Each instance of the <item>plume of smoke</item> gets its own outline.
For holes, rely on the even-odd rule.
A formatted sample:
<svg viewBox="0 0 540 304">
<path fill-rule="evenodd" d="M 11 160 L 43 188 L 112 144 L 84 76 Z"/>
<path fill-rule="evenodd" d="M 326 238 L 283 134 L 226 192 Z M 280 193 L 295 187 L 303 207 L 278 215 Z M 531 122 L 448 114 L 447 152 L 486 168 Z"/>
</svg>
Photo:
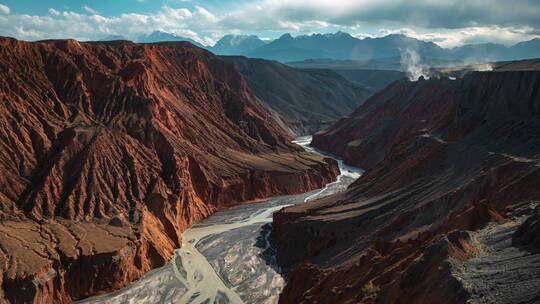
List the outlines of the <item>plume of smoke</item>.
<svg viewBox="0 0 540 304">
<path fill-rule="evenodd" d="M 403 70 L 408 73 L 407 74 L 410 81 L 417 81 L 422 75 L 425 79 L 429 79 L 429 66 L 425 64 L 421 63 L 420 57 L 417 51 L 412 48 L 408 47 L 407 48 L 401 49 L 401 53 L 400 62 Z"/>
</svg>

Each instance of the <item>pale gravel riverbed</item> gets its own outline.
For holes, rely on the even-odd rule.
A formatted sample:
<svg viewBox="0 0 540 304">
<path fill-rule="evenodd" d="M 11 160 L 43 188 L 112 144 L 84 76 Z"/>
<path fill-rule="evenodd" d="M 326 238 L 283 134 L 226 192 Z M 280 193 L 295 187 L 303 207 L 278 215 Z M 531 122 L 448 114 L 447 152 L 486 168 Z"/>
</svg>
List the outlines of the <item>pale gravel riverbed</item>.
<svg viewBox="0 0 540 304">
<path fill-rule="evenodd" d="M 264 202 L 238 206 L 219 212 L 184 231 L 182 248 L 177 249 L 172 260 L 163 267 L 150 271 L 137 281 L 115 292 L 82 300 L 78 303 L 194 303 L 247 303 L 251 304 L 268 303 L 277 303 L 279 295 L 286 282 L 275 260 L 275 252 L 270 238 L 272 214 L 286 206 L 305 202 L 340 192 L 362 174 L 361 169 L 345 165 L 338 158 L 341 174 L 336 182 L 329 184 L 323 188 L 298 195 L 292 195 L 272 198 Z M 324 154 L 309 146 L 311 136 L 298 138 L 295 142 L 311 152 Z"/>
</svg>

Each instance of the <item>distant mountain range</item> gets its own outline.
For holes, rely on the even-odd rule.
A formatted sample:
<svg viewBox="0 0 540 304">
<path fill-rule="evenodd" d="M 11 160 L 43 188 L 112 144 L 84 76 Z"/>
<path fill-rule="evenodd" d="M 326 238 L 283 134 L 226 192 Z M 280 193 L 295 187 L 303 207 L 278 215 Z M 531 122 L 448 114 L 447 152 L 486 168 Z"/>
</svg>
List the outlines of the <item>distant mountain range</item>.
<svg viewBox="0 0 540 304">
<path fill-rule="evenodd" d="M 540 57 L 540 39 L 535 39 L 518 43 L 509 47 L 495 43 L 472 44 L 449 49 L 443 48 L 432 42 L 423 41 L 400 34 L 394 34 L 383 37 L 359 39 L 341 31 L 331 34 L 323 34 L 303 35 L 294 37 L 289 34 L 283 34 L 280 38 L 267 42 L 254 35 L 227 35 L 223 37 L 213 46 L 205 46 L 192 39 L 161 31 L 156 31 L 150 34 L 138 38 L 137 42 L 149 43 L 163 41 L 188 41 L 199 47 L 205 48 L 219 55 L 242 55 L 247 57 L 269 59 L 283 62 L 300 61 L 311 59 L 323 59 L 365 61 L 394 58 L 393 63 L 398 62 L 401 54 L 408 49 L 417 53 L 423 61 L 456 61 L 470 63 L 479 62 L 536 58 Z M 120 40 L 123 36 L 109 36 L 106 40 Z"/>
<path fill-rule="evenodd" d="M 359 39 L 354 37 L 347 33 L 342 32 L 338 32 L 334 34 L 321 34 L 305 35 L 293 37 L 289 34 L 284 34 L 278 39 L 245 55 L 250 57 L 271 59 L 285 62 L 290 61 L 296 61 L 308 59 L 327 58 L 345 60 L 363 61 L 380 58 L 399 57 L 402 52 L 402 49 L 413 48 L 418 51 L 420 55 L 428 54 L 437 56 L 442 48 L 431 42 L 422 41 L 402 35 L 390 35 L 380 38 L 371 38 Z"/>
<path fill-rule="evenodd" d="M 369 38 L 359 39 L 343 32 L 338 32 L 334 34 L 318 34 L 293 37 L 288 33 L 279 38 L 246 54 L 249 57 L 270 59 L 284 62 L 326 58 L 337 60 L 343 60 L 366 61 L 387 58 L 399 58 L 403 51 L 409 49 L 417 53 L 424 60 L 465 61 L 472 62 L 523 59 L 540 57 L 540 39 L 535 39 L 518 43 L 509 47 L 503 45 L 490 43 L 466 45 L 449 49 L 443 48 L 432 42 L 424 41 L 398 34 L 394 34 L 378 38 Z"/>
</svg>

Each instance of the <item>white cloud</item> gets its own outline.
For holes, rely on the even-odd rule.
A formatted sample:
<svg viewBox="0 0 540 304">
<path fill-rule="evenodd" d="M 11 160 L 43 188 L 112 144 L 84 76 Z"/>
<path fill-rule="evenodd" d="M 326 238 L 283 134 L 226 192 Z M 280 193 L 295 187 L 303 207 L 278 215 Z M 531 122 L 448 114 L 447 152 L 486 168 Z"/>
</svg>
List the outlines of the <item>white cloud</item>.
<svg viewBox="0 0 540 304">
<path fill-rule="evenodd" d="M 81 7 L 87 12 L 92 14 L 96 14 L 95 15 L 99 14 L 99 12 L 87 6 L 85 6 Z"/>
<path fill-rule="evenodd" d="M 198 20 L 204 24 L 213 24 L 218 22 L 219 18 L 202 7 L 198 6 L 196 6 L 196 8 L 195 15 L 197 19 Z"/>
<path fill-rule="evenodd" d="M 372 38 L 376 38 L 377 36 L 377 35 L 362 33 L 357 33 L 353 34 L 350 34 L 354 37 L 359 38 L 357 39 Z"/>
<path fill-rule="evenodd" d="M 503 26 L 540 26 L 540 7 L 537 0 L 527 0 L 515 1 L 511 4 L 505 0 L 441 0 L 437 1 L 427 0 L 389 0 L 385 1 L 375 0 L 341 0 L 338 5 L 335 0 L 260 0 L 243 6 L 236 10 L 228 13 L 230 18 L 229 22 L 238 23 L 249 23 L 254 19 L 259 19 L 257 24 L 271 23 L 272 19 L 278 23 L 284 21 L 298 23 L 316 20 L 344 26 L 352 26 L 361 23 L 368 23 L 382 25 L 417 26 L 427 28 L 455 28 L 498 25 Z"/>
<path fill-rule="evenodd" d="M 52 15 L 57 16 L 61 15 L 60 14 L 60 12 L 59 11 L 52 8 L 49 8 L 48 12 Z"/>
<path fill-rule="evenodd" d="M 202 36 L 197 33 L 202 27 L 212 28 L 218 21 L 217 17 L 202 7 L 198 7 L 191 11 L 185 8 L 176 9 L 164 6 L 157 14 L 124 14 L 114 17 L 105 17 L 88 7 L 82 7 L 91 14 L 68 11 L 60 12 L 51 8 L 48 16 L 16 15 L 8 15 L 0 19 L 0 35 L 11 36 L 25 40 L 35 40 L 55 38 L 74 38 L 80 40 L 98 40 L 110 35 L 121 35 L 129 39 L 135 39 L 142 35 L 158 30 L 162 30 L 186 37 L 207 45 L 215 43 L 216 37 Z"/>
<path fill-rule="evenodd" d="M 201 6 L 196 6 L 192 9 L 163 6 L 158 12 L 146 14 L 127 13 L 112 17 L 106 17 L 88 6 L 83 7 L 85 13 L 78 13 L 68 8 L 63 12 L 50 8 L 48 16 L 9 15 L 9 7 L 0 5 L 0 12 L 7 14 L 0 19 L 0 34 L 27 40 L 34 40 L 52 38 L 74 38 L 82 40 L 94 40 L 113 35 L 120 35 L 133 40 L 142 35 L 157 30 L 162 30 L 193 39 L 207 45 L 211 44 L 225 34 L 233 33 L 238 34 L 248 32 L 299 32 L 306 33 L 338 28 L 347 31 L 352 31 L 354 36 L 360 38 L 380 36 L 392 33 L 403 33 L 419 39 L 432 41 L 444 47 L 450 47 L 473 42 L 496 42 L 509 44 L 538 37 L 540 25 L 540 6 L 530 4 L 532 0 L 524 0 L 512 6 L 512 10 L 505 10 L 500 0 L 484 0 L 489 4 L 481 5 L 485 1 L 475 0 L 464 2 L 460 0 L 390 0 L 386 1 L 374 0 L 342 0 L 338 6 L 334 0 L 260 0 L 237 5 L 232 9 L 217 13 Z M 378 34 L 373 30 L 367 33 L 357 30 L 365 27 L 372 28 L 387 28 Z M 182 3 L 182 0 L 166 0 L 170 2 Z M 531 17 L 539 18 L 532 21 Z M 480 6 L 484 11 L 480 12 Z"/>
<path fill-rule="evenodd" d="M 429 32 L 419 32 L 409 28 L 393 29 L 381 29 L 381 36 L 385 36 L 391 34 L 401 34 L 421 40 L 427 41 L 431 41 L 442 47 L 450 48 L 466 44 L 485 43 L 489 42 L 503 44 L 509 46 L 518 42 L 536 38 L 540 38 L 540 35 L 535 33 L 533 27 L 512 27 L 490 26 L 488 27 L 469 27 L 451 31 Z"/>
<path fill-rule="evenodd" d="M 193 15 L 190 10 L 189 10 L 185 8 L 174 9 L 167 6 L 162 7 L 164 14 L 168 15 L 170 18 L 180 20 L 184 20 L 184 19 L 192 17 Z"/>
<path fill-rule="evenodd" d="M 8 6 L 1 4 L 0 5 L 0 13 L 5 14 L 9 14 L 10 12 L 10 8 Z"/>
</svg>

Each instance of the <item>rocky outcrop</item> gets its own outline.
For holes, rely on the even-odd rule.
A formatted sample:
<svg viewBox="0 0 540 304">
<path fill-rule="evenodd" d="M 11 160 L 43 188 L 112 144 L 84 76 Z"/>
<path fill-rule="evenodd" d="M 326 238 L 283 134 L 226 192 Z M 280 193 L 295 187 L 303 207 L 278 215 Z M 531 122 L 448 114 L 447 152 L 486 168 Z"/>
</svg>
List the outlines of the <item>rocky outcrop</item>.
<svg viewBox="0 0 540 304">
<path fill-rule="evenodd" d="M 514 234 L 513 237 L 513 241 L 514 245 L 521 246 L 534 251 L 540 252 L 540 207 L 537 207 L 535 212 L 525 221 L 521 224 Z"/>
<path fill-rule="evenodd" d="M 395 83 L 371 98 L 361 107 L 351 114 L 344 117 L 331 127 L 318 133 L 313 136 L 313 144 L 317 147 L 343 157 L 346 162 L 363 168 L 371 168 L 392 152 L 391 148 L 396 147 L 400 144 L 406 145 L 420 136 L 424 137 L 439 138 L 443 141 L 455 141 L 466 138 L 479 141 L 476 145 L 491 149 L 503 140 L 497 135 L 513 136 L 517 131 L 497 128 L 519 119 L 538 115 L 536 105 L 538 79 L 540 75 L 537 71 L 522 71 L 518 72 L 473 72 L 458 80 L 443 79 L 423 80 L 416 82 L 403 81 Z M 535 143 L 536 138 L 530 138 L 528 133 L 510 137 L 517 143 L 530 146 Z M 495 131 L 490 134 L 482 134 L 471 132 L 477 129 L 481 131 L 491 129 Z M 513 146 L 508 144 L 509 150 Z"/>
<path fill-rule="evenodd" d="M 222 208 L 270 196 L 302 192 L 317 188 L 335 179 L 339 171 L 335 161 L 305 152 L 298 146 L 291 144 L 285 132 L 278 127 L 234 67 L 208 52 L 185 43 L 137 44 L 122 41 L 93 43 L 64 40 L 29 43 L 0 37 L 0 264 L 2 268 L 0 300 L 15 303 L 63 303 L 122 287 L 152 268 L 163 265 L 180 245 L 182 231 L 195 222 Z"/>
<path fill-rule="evenodd" d="M 473 72 L 458 80 L 441 79 L 397 82 L 375 95 L 356 111 L 314 137 L 313 143 L 318 147 L 344 157 L 347 162 L 368 170 L 342 194 L 317 201 L 289 207 L 274 215 L 274 235 L 277 242 L 278 260 L 291 270 L 290 280 L 281 297 L 281 303 L 333 302 L 340 303 L 434 303 L 462 303 L 468 296 L 454 280 L 440 273 L 450 271 L 444 264 L 447 256 L 467 258 L 470 253 L 467 239 L 460 236 L 460 231 L 480 229 L 490 222 L 502 223 L 508 218 L 506 207 L 511 204 L 540 199 L 540 72 L 535 71 Z M 437 244 L 441 238 L 449 240 Z"/>
<path fill-rule="evenodd" d="M 273 61 L 235 56 L 222 56 L 221 58 L 228 62 L 233 63 L 246 79 L 255 96 L 257 96 L 281 124 L 286 129 L 297 135 L 310 135 L 330 125 L 344 115 L 353 111 L 369 97 L 373 91 L 362 86 L 349 81 L 334 71 L 323 69 L 298 69 Z"/>
<path fill-rule="evenodd" d="M 452 275 L 469 295 L 468 301 L 474 303 L 537 303 L 540 298 L 540 289 L 536 288 L 540 285 L 540 251 L 526 244 L 514 241 L 519 233 L 523 231 L 524 226 L 526 231 L 531 227 L 527 224 L 535 221 L 530 218 L 539 214 L 533 211 L 538 202 L 532 201 L 519 204 L 508 209 L 509 220 L 500 225 L 493 223 L 482 229 L 473 233 L 473 237 L 476 241 L 474 245 L 477 250 L 476 254 L 468 259 L 450 260 Z M 520 216 L 515 213 L 522 213 Z"/>
</svg>

